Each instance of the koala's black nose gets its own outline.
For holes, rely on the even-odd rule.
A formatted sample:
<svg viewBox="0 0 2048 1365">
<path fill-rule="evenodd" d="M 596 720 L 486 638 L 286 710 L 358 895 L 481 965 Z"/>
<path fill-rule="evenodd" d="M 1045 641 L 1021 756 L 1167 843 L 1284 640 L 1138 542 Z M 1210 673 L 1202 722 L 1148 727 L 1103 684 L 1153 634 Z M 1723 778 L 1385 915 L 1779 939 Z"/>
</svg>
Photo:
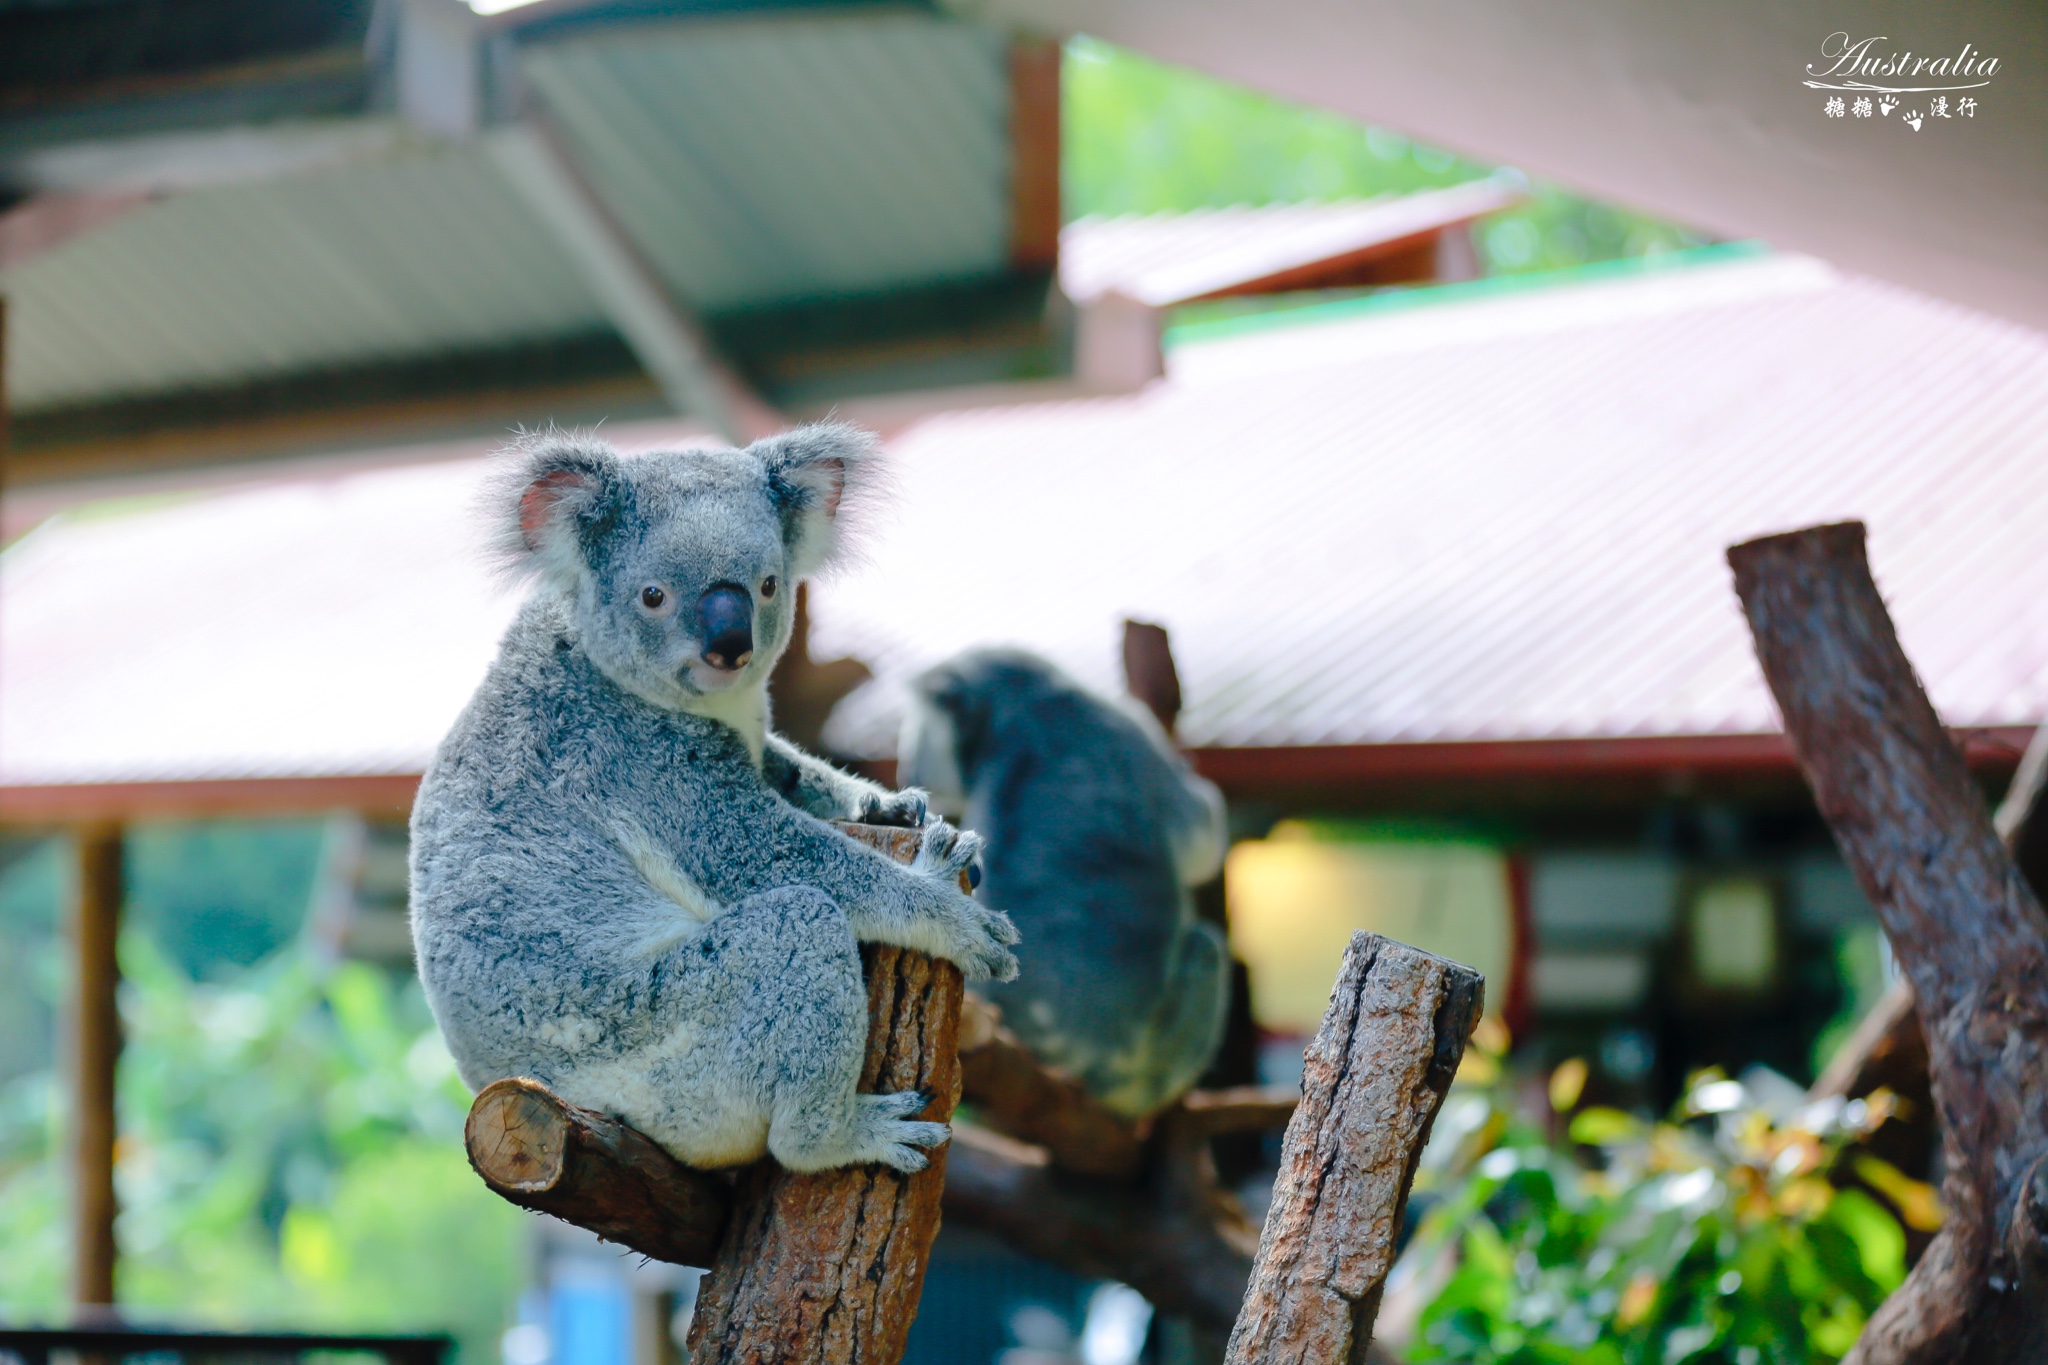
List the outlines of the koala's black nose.
<svg viewBox="0 0 2048 1365">
<path fill-rule="evenodd" d="M 698 614 L 702 637 L 706 641 L 702 656 L 705 661 L 721 671 L 738 671 L 750 661 L 753 647 L 752 628 L 753 608 L 751 598 L 745 589 L 729 584 L 720 584 L 706 591 L 699 599 Z"/>
</svg>

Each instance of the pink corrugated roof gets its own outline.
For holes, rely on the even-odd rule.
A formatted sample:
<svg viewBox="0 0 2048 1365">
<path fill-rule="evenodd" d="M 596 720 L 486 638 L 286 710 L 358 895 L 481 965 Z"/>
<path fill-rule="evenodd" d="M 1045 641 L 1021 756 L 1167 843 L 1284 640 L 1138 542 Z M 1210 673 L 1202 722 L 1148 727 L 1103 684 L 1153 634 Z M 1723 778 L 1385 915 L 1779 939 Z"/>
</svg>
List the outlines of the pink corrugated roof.
<svg viewBox="0 0 2048 1365">
<path fill-rule="evenodd" d="M 1157 307 L 1185 302 L 1462 223 L 1518 202 L 1521 188 L 1505 179 L 1487 179 L 1439 190 L 1363 201 L 1227 207 L 1190 212 L 1084 218 L 1068 226 L 1061 233 L 1060 280 L 1067 297 L 1083 302 L 1112 291 Z"/>
<path fill-rule="evenodd" d="M 1169 379 L 1134 397 L 940 416 L 896 442 L 905 504 L 866 569 L 820 592 L 818 650 L 861 653 L 888 679 L 991 635 L 1045 646 L 1100 685 L 1114 683 L 1117 618 L 1129 614 L 1169 625 L 1188 698 L 1182 738 L 1206 747 L 1759 732 L 1776 728 L 1721 559 L 1727 543 L 1815 521 L 1860 516 L 1908 646 L 1951 724 L 2036 723 L 2048 696 L 2048 337 L 1796 258 L 1781 256 L 1275 328 L 1176 350 Z M 859 752 L 887 751 L 896 703 L 882 684 L 841 710 L 837 738 Z"/>
<path fill-rule="evenodd" d="M 833 736 L 857 753 L 891 749 L 901 679 L 955 649 L 997 640 L 1039 647 L 1100 686 L 1115 685 L 1119 621 L 1133 615 L 1170 626 L 1187 698 L 1182 737 L 1204 747 L 1761 732 L 1775 727 L 1720 556 L 1730 541 L 1819 520 L 1861 516 L 1902 634 L 1947 720 L 1956 725 L 2034 724 L 2048 709 L 2048 337 L 1796 258 L 1766 257 L 1379 312 L 1297 315 L 1282 325 L 1177 346 L 1166 379 L 1133 396 L 969 410 L 924 419 L 892 440 L 900 501 L 875 529 L 862 564 L 818 588 L 813 653 L 864 657 L 881 679 L 841 707 Z M 38 530 L 0 559 L 0 785 L 418 770 L 480 674 L 511 608 L 475 555 L 469 508 L 480 467 L 474 458 L 224 491 L 69 516 Z"/>
</svg>

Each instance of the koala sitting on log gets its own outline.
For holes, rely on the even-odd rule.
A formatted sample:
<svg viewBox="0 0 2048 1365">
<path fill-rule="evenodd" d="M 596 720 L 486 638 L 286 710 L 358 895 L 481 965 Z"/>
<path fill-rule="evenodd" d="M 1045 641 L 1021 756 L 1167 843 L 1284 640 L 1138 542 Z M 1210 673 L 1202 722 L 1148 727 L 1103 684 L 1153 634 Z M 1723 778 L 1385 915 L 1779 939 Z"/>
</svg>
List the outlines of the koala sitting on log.
<svg viewBox="0 0 2048 1365">
<path fill-rule="evenodd" d="M 935 801 L 957 809 L 988 839 L 981 901 L 1010 915 L 1025 935 L 1022 979 L 988 993 L 1003 1009 L 1004 1022 L 1043 1060 L 1063 1069 L 1119 1115 L 1136 1121 L 1163 1108 L 1193 1086 L 1220 1046 L 1229 992 L 1229 961 L 1221 934 L 1194 915 L 1190 889 L 1216 875 L 1225 847 L 1222 798 L 1213 785 L 1190 773 L 1151 714 L 1095 696 L 1044 660 L 1019 650 L 982 650 L 965 653 L 917 678 L 899 749 L 899 780 L 929 788 Z"/>
<path fill-rule="evenodd" d="M 745 1163 L 767 1153 L 795 1171 L 871 1162 L 917 1171 L 948 1127 L 912 1119 L 927 1095 L 855 1093 L 869 1025 L 858 943 L 899 944 L 954 961 L 970 979 L 1010 979 L 1017 971 L 1011 922 L 958 889 L 982 841 L 928 815 L 922 791 L 893 792 L 840 772 L 769 731 L 768 677 L 790 634 L 796 583 L 829 561 L 841 510 L 873 484 L 876 440 L 853 427 L 826 423 L 733 449 L 702 449 L 624 458 L 598 442 L 550 434 L 517 448 L 495 508 L 508 564 L 540 581 L 503 640 L 495 663 L 428 768 L 412 816 L 411 900 L 417 961 L 432 1009 L 467 1085 L 530 1075 L 574 1103 L 618 1116 L 693 1166 Z M 903 866 L 831 829 L 828 817 L 923 828 L 916 861 Z"/>
</svg>

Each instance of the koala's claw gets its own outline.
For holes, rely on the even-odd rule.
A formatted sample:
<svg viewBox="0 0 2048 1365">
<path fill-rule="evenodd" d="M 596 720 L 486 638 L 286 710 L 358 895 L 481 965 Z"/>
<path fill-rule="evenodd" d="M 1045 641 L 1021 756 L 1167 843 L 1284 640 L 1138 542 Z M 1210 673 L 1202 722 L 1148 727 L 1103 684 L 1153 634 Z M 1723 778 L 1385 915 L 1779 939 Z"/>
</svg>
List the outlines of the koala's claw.
<svg viewBox="0 0 2048 1365">
<path fill-rule="evenodd" d="M 924 828 L 930 821 L 928 794 L 922 789 L 913 787 L 892 793 L 871 793 L 863 796 L 858 823 L 909 828 Z"/>
<path fill-rule="evenodd" d="M 872 1107 L 886 1119 L 901 1119 L 919 1113 L 930 1104 L 934 1097 L 934 1093 L 925 1089 L 874 1095 Z"/>
<path fill-rule="evenodd" d="M 929 1091 L 907 1091 L 858 1097 L 866 1112 L 863 1116 L 871 1159 L 902 1172 L 911 1173 L 925 1169 L 930 1159 L 920 1148 L 938 1147 L 950 1139 L 950 1126 L 944 1123 L 913 1120 L 906 1116 L 922 1111 L 934 1097 Z"/>
<path fill-rule="evenodd" d="M 1019 964 L 1010 947 L 1019 941 L 1020 935 L 1012 922 L 1001 912 L 971 902 L 974 913 L 966 929 L 967 949 L 956 959 L 967 977 L 974 980 L 1012 981 L 1018 976 Z"/>
<path fill-rule="evenodd" d="M 972 865 L 983 850 L 985 841 L 976 832 L 959 830 L 942 820 L 937 820 L 923 826 L 918 852 L 911 865 L 912 870 L 945 882 L 956 882 L 962 873 Z"/>
</svg>

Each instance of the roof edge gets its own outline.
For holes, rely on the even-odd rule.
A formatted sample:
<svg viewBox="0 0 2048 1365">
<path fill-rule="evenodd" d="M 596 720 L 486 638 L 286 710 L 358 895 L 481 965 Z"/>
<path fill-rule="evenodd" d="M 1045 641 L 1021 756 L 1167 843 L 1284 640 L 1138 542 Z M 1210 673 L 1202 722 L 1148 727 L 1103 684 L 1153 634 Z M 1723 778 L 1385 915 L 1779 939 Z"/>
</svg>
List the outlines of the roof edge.
<svg viewBox="0 0 2048 1365">
<path fill-rule="evenodd" d="M 1493 276 L 1455 283 L 1390 289 L 1360 297 L 1168 327 L 1161 343 L 1168 350 L 1277 329 L 1334 322 L 1510 296 L 1533 291 L 1574 286 L 1756 260 L 1773 254 L 1771 246 L 1759 240 L 1746 240 L 1603 261 L 1557 270 Z"/>
<path fill-rule="evenodd" d="M 1187 753 L 1196 770 L 1234 796 L 1363 787 L 1422 780 L 1470 780 L 1628 778 L 1678 772 L 1720 776 L 1797 776 L 1798 763 L 1783 733 L 1722 734 L 1191 749 Z M 300 815 L 339 810 L 400 817 L 410 810 L 422 774 L 389 773 L 0 786 L 0 826 L 40 827 L 136 820 Z M 1952 727 L 1951 733 L 1972 769 L 1995 772 L 2014 766 L 2035 731 L 2032 726 Z M 872 761 L 858 766 L 882 780 L 893 781 L 894 761 Z"/>
<path fill-rule="evenodd" d="M 1474 780 L 1636 778 L 1678 773 L 1706 776 L 1798 777 L 1800 767 L 1784 733 L 1776 732 L 1546 739 L 1481 740 L 1350 745 L 1198 748 L 1187 751 L 1196 770 L 1234 796 L 1291 790 L 1347 788 L 1429 780 Z M 1950 728 L 1972 769 L 1997 770 L 2015 765 L 2035 730 L 2030 726 Z"/>
</svg>

